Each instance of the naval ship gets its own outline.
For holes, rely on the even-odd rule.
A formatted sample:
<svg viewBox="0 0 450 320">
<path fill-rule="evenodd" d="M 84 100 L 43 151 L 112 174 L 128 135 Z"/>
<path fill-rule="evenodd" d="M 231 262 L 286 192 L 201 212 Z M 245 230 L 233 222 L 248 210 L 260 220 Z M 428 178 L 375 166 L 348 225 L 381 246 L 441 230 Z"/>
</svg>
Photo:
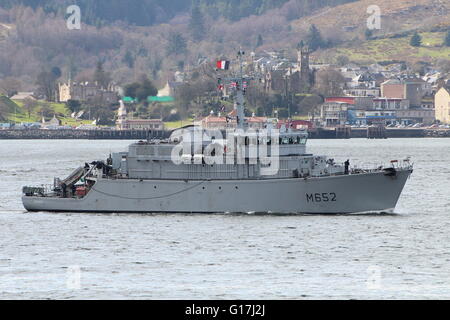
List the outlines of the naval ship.
<svg viewBox="0 0 450 320">
<path fill-rule="evenodd" d="M 258 130 L 249 128 L 244 112 L 245 104 L 245 88 L 253 78 L 244 76 L 241 62 L 240 73 L 234 78 L 228 78 L 233 81 L 235 117 L 235 127 L 225 133 L 196 126 L 173 132 L 169 139 L 140 141 L 130 145 L 127 151 L 112 154 L 105 160 L 86 163 L 64 179 L 55 178 L 52 186 L 23 187 L 22 205 L 29 211 L 125 213 L 258 213 L 281 214 L 338 214 L 393 211 L 407 180 L 413 171 L 413 166 L 408 159 L 400 161 L 394 160 L 387 165 L 370 168 L 350 166 L 349 160 L 341 164 L 328 157 L 307 153 L 306 146 L 309 132 L 285 127 L 279 130 L 270 122 Z"/>
</svg>

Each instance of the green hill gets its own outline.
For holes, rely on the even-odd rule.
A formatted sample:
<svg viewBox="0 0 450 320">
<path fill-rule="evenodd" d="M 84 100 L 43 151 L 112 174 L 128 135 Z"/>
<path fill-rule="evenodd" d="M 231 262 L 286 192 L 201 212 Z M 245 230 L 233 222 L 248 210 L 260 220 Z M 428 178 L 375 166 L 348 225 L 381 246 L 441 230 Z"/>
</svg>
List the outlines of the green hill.
<svg viewBox="0 0 450 320">
<path fill-rule="evenodd" d="M 64 103 L 60 103 L 37 101 L 37 106 L 30 114 L 25 110 L 23 101 L 14 101 L 3 95 L 0 95 L 0 121 L 19 123 L 40 122 L 42 118 L 41 110 L 43 106 L 48 109 L 48 114 L 46 118 L 48 121 L 55 114 L 61 121 L 63 125 L 76 126 L 83 124 L 88 124 L 92 121 L 87 120 L 77 121 L 70 117 L 70 111 Z"/>
<path fill-rule="evenodd" d="M 19 108 L 16 103 L 11 100 L 7 97 L 3 95 L 0 95 L 0 121 L 4 121 L 8 120 L 9 115 L 15 112 L 14 111 L 14 110 Z"/>
<path fill-rule="evenodd" d="M 346 44 L 342 46 L 319 53 L 319 57 L 323 55 L 333 55 L 336 57 L 340 55 L 348 56 L 350 60 L 354 62 L 369 63 L 388 61 L 408 61 L 410 62 L 419 61 L 435 62 L 440 59 L 450 59 L 450 47 L 443 46 L 443 40 L 446 34 L 442 32 L 426 32 L 420 33 L 422 37 L 422 43 L 421 47 L 412 47 L 410 44 L 410 36 L 406 36 L 398 38 L 390 38 L 370 40 L 363 42 L 357 45 L 351 44 Z"/>
</svg>

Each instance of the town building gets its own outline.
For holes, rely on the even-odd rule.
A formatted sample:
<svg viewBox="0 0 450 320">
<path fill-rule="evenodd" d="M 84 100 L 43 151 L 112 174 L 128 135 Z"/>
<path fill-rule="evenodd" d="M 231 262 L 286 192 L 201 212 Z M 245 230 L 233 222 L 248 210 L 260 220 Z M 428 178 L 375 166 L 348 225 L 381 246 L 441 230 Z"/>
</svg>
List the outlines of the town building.
<svg viewBox="0 0 450 320">
<path fill-rule="evenodd" d="M 352 88 L 344 89 L 344 94 L 349 96 L 368 97 L 380 97 L 380 88 L 375 88 L 359 87 L 356 87 Z"/>
<path fill-rule="evenodd" d="M 314 125 L 313 122 L 305 120 L 279 120 L 277 123 L 277 128 L 280 129 L 283 127 L 286 129 L 300 130 L 311 129 L 315 126 Z"/>
<path fill-rule="evenodd" d="M 381 111 L 369 110 L 371 111 L 363 110 L 357 110 L 349 109 L 347 116 L 348 116 L 347 123 L 353 125 L 363 125 L 386 124 L 393 123 L 397 120 L 395 111 Z"/>
<path fill-rule="evenodd" d="M 252 63 L 253 70 L 262 74 L 262 79 L 263 86 L 266 91 L 276 91 L 283 92 L 287 91 L 299 93 L 309 92 L 314 83 L 314 79 L 315 69 L 312 69 L 310 63 L 310 56 L 311 52 L 306 46 L 297 51 L 297 62 L 292 62 L 273 53 L 268 56 L 255 60 Z"/>
<path fill-rule="evenodd" d="M 435 121 L 434 113 L 434 109 L 418 107 L 410 109 L 409 100 L 398 98 L 387 98 L 357 97 L 345 96 L 343 97 L 328 97 L 314 116 L 318 125 L 331 127 L 343 125 L 399 124 L 404 124 L 421 123 L 427 125 L 431 124 Z"/>
<path fill-rule="evenodd" d="M 9 99 L 13 100 L 22 101 L 27 99 L 36 100 L 36 99 L 33 92 L 18 92 L 18 93 L 14 95 Z"/>
<path fill-rule="evenodd" d="M 329 101 L 322 104 L 319 109 L 314 116 L 314 120 L 319 126 L 328 127 L 332 127 L 339 126 L 347 124 L 348 120 L 348 112 L 350 109 L 354 109 L 354 105 L 348 102 L 333 101 Z"/>
<path fill-rule="evenodd" d="M 69 100 L 77 100 L 81 102 L 93 102 L 105 104 L 110 104 L 117 103 L 118 99 L 118 94 L 119 88 L 112 84 L 105 88 L 95 82 L 83 82 L 79 83 L 70 81 L 67 83 L 62 83 L 58 84 L 58 92 L 59 102 L 66 102 Z"/>
<path fill-rule="evenodd" d="M 52 119 L 48 121 L 47 122 L 43 116 L 41 122 L 41 127 L 44 128 L 57 127 L 61 126 L 61 120 L 60 120 L 54 115 Z"/>
<path fill-rule="evenodd" d="M 386 81 L 381 84 L 381 97 L 385 98 L 404 99 L 409 100 L 410 107 L 421 107 L 423 97 L 431 93 L 431 88 L 427 82 L 421 79 L 417 78 L 408 78 L 403 80 L 399 79 L 391 79 Z"/>
<path fill-rule="evenodd" d="M 416 108 L 418 109 L 398 110 L 396 113 L 396 122 L 398 123 L 405 124 L 420 123 L 424 125 L 430 125 L 434 123 L 436 118 L 435 117 L 435 109 L 428 109 Z"/>
<path fill-rule="evenodd" d="M 347 103 L 351 105 L 356 109 L 372 109 L 374 105 L 374 99 L 373 97 L 361 96 L 341 96 L 339 97 L 331 97 L 325 98 L 325 102 L 336 102 Z"/>
<path fill-rule="evenodd" d="M 435 114 L 436 120 L 440 121 L 441 123 L 450 124 L 450 89 L 443 87 L 439 89 L 435 96 Z"/>
<path fill-rule="evenodd" d="M 116 128 L 119 130 L 164 130 L 164 122 L 160 119 L 129 119 L 127 114 L 127 110 L 125 105 L 121 99 L 120 102 L 120 107 L 118 111 L 118 118 L 116 122 Z"/>
<path fill-rule="evenodd" d="M 409 109 L 410 105 L 409 100 L 404 99 L 400 98 L 388 98 L 383 97 L 381 98 L 377 98 L 373 99 L 373 109 L 378 110 L 405 110 Z"/>
<path fill-rule="evenodd" d="M 233 110 L 225 116 L 221 116 L 220 114 L 216 116 L 212 111 L 210 115 L 198 121 L 194 122 L 194 125 L 198 126 L 202 126 L 204 129 L 225 130 L 229 129 L 236 128 L 237 124 L 236 119 L 236 112 L 237 111 Z M 268 118 L 264 117 L 257 117 L 254 115 L 245 118 L 247 122 L 249 128 L 257 130 L 265 128 L 267 124 Z"/>
</svg>

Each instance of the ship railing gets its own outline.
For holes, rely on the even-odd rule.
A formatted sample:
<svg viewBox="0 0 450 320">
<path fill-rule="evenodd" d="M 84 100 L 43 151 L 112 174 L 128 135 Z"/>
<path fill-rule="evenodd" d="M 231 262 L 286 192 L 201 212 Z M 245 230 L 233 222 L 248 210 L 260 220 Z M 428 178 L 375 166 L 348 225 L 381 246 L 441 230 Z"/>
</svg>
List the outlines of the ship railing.
<svg viewBox="0 0 450 320">
<path fill-rule="evenodd" d="M 393 168 L 399 170 L 405 170 L 412 169 L 413 165 L 408 158 L 403 160 L 393 160 L 389 162 L 391 163 L 370 163 L 366 162 L 358 165 L 355 165 L 350 168 L 350 172 L 354 174 L 361 173 L 373 173 L 382 171 L 387 168 Z"/>
<path fill-rule="evenodd" d="M 22 189 L 22 193 L 27 196 L 31 196 L 46 197 L 55 195 L 54 186 L 55 185 L 49 184 L 42 184 L 38 186 L 24 186 Z"/>
</svg>

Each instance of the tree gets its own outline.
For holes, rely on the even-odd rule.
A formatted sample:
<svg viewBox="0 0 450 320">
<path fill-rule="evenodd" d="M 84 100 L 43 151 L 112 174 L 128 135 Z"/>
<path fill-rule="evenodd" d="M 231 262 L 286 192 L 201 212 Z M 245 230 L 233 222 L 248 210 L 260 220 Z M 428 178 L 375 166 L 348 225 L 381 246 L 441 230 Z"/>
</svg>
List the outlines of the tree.
<svg viewBox="0 0 450 320">
<path fill-rule="evenodd" d="M 287 108 L 280 108 L 278 109 L 277 110 L 277 114 L 279 118 L 284 119 L 288 118 L 290 116 L 289 111 Z"/>
<path fill-rule="evenodd" d="M 414 47 L 420 47 L 422 43 L 422 38 L 417 31 L 416 31 L 412 37 L 410 41 L 410 45 Z"/>
<path fill-rule="evenodd" d="M 263 107 L 259 106 L 256 109 L 256 116 L 260 117 L 265 116 L 265 111 Z"/>
<path fill-rule="evenodd" d="M 423 61 L 417 61 L 419 62 L 415 62 L 411 67 L 412 72 L 416 74 L 419 74 L 420 76 L 424 76 L 426 72 L 427 63 Z"/>
<path fill-rule="evenodd" d="M 140 101 L 146 101 L 147 97 L 152 96 L 156 96 L 158 92 L 157 88 L 156 88 L 152 82 L 146 75 L 142 75 L 139 80 L 140 81 L 136 82 L 126 85 L 125 88 L 124 92 L 125 96 L 128 96 L 139 100 Z"/>
<path fill-rule="evenodd" d="M 445 59 L 442 59 L 437 61 L 437 65 L 439 69 L 439 71 L 445 75 L 449 75 L 450 73 L 450 61 Z"/>
<path fill-rule="evenodd" d="M 23 107 L 27 113 L 29 118 L 31 117 L 31 113 L 33 112 L 37 105 L 37 101 L 31 98 L 27 98 L 24 100 Z"/>
<path fill-rule="evenodd" d="M 343 75 L 338 71 L 331 68 L 327 68 L 321 70 L 317 72 L 316 78 L 315 91 L 319 94 L 325 96 L 337 96 L 342 94 L 343 88 L 345 83 L 345 79 Z"/>
<path fill-rule="evenodd" d="M 60 78 L 62 74 L 61 69 L 58 67 L 56 66 L 51 69 L 51 73 L 55 76 L 56 79 Z"/>
<path fill-rule="evenodd" d="M 140 85 L 138 82 L 133 82 L 133 83 L 125 85 L 124 91 L 124 95 L 128 97 L 136 98 L 136 92 Z"/>
<path fill-rule="evenodd" d="M 56 83 L 57 77 L 54 73 L 46 71 L 41 71 L 38 75 L 37 77 L 36 84 L 38 86 L 38 90 L 44 95 L 48 101 L 52 101 L 55 100 L 56 92 Z"/>
<path fill-rule="evenodd" d="M 343 55 L 341 55 L 336 58 L 336 62 L 338 66 L 343 66 L 347 65 L 350 61 L 350 60 L 347 56 Z"/>
<path fill-rule="evenodd" d="M 263 38 L 261 34 L 259 34 L 257 39 L 256 48 L 257 48 L 263 45 L 264 43 Z"/>
<path fill-rule="evenodd" d="M 110 125 L 114 124 L 114 120 L 115 114 L 110 108 L 103 106 L 99 106 L 91 109 L 91 118 L 97 120 L 97 124 L 100 125 Z"/>
<path fill-rule="evenodd" d="M 136 91 L 136 98 L 140 101 L 146 101 L 147 97 L 152 96 L 156 96 L 158 92 L 157 88 L 154 85 L 148 78 L 147 76 L 142 76 L 139 87 Z"/>
<path fill-rule="evenodd" d="M 444 45 L 448 47 L 450 47 L 450 30 L 448 31 L 447 32 L 445 38 Z"/>
<path fill-rule="evenodd" d="M 299 114 L 308 115 L 308 113 L 312 112 L 315 108 L 323 102 L 322 98 L 320 96 L 314 95 L 310 95 L 312 96 L 307 96 L 303 98 L 299 105 Z"/>
<path fill-rule="evenodd" d="M 71 99 L 66 102 L 66 106 L 68 107 L 71 112 L 76 112 L 80 111 L 81 107 L 81 105 L 80 101 L 76 100 L 73 100 Z"/>
<path fill-rule="evenodd" d="M 50 117 L 54 115 L 54 111 L 50 106 L 48 103 L 44 102 L 40 102 L 39 105 L 40 105 L 39 112 L 40 113 L 42 117 L 46 118 Z"/>
<path fill-rule="evenodd" d="M 185 53 L 187 50 L 187 44 L 185 38 L 179 33 L 173 32 L 169 34 L 167 46 L 166 49 L 168 55 L 174 54 L 176 55 Z"/>
<path fill-rule="evenodd" d="M 189 29 L 191 33 L 192 37 L 195 41 L 198 41 L 203 39 L 205 35 L 205 30 L 204 19 L 203 15 L 198 6 L 196 6 L 192 9 L 191 16 L 189 23 Z"/>
<path fill-rule="evenodd" d="M 0 93 L 3 93 L 9 97 L 13 96 L 15 94 L 20 90 L 21 86 L 21 82 L 12 77 L 8 77 L 1 80 L 0 81 Z"/>
<path fill-rule="evenodd" d="M 98 83 L 98 85 L 102 86 L 103 88 L 107 88 L 111 81 L 111 77 L 109 73 L 105 71 L 103 67 L 103 63 L 99 61 L 97 64 L 96 69 L 94 75 L 94 81 Z"/>
<path fill-rule="evenodd" d="M 313 24 L 310 28 L 308 33 L 306 37 L 306 43 L 312 51 L 314 51 L 325 46 L 325 42 L 323 39 L 319 29 Z"/>
<path fill-rule="evenodd" d="M 134 65 L 135 59 L 130 51 L 127 51 L 122 61 L 123 62 L 127 65 L 130 69 L 134 67 Z"/>
</svg>

